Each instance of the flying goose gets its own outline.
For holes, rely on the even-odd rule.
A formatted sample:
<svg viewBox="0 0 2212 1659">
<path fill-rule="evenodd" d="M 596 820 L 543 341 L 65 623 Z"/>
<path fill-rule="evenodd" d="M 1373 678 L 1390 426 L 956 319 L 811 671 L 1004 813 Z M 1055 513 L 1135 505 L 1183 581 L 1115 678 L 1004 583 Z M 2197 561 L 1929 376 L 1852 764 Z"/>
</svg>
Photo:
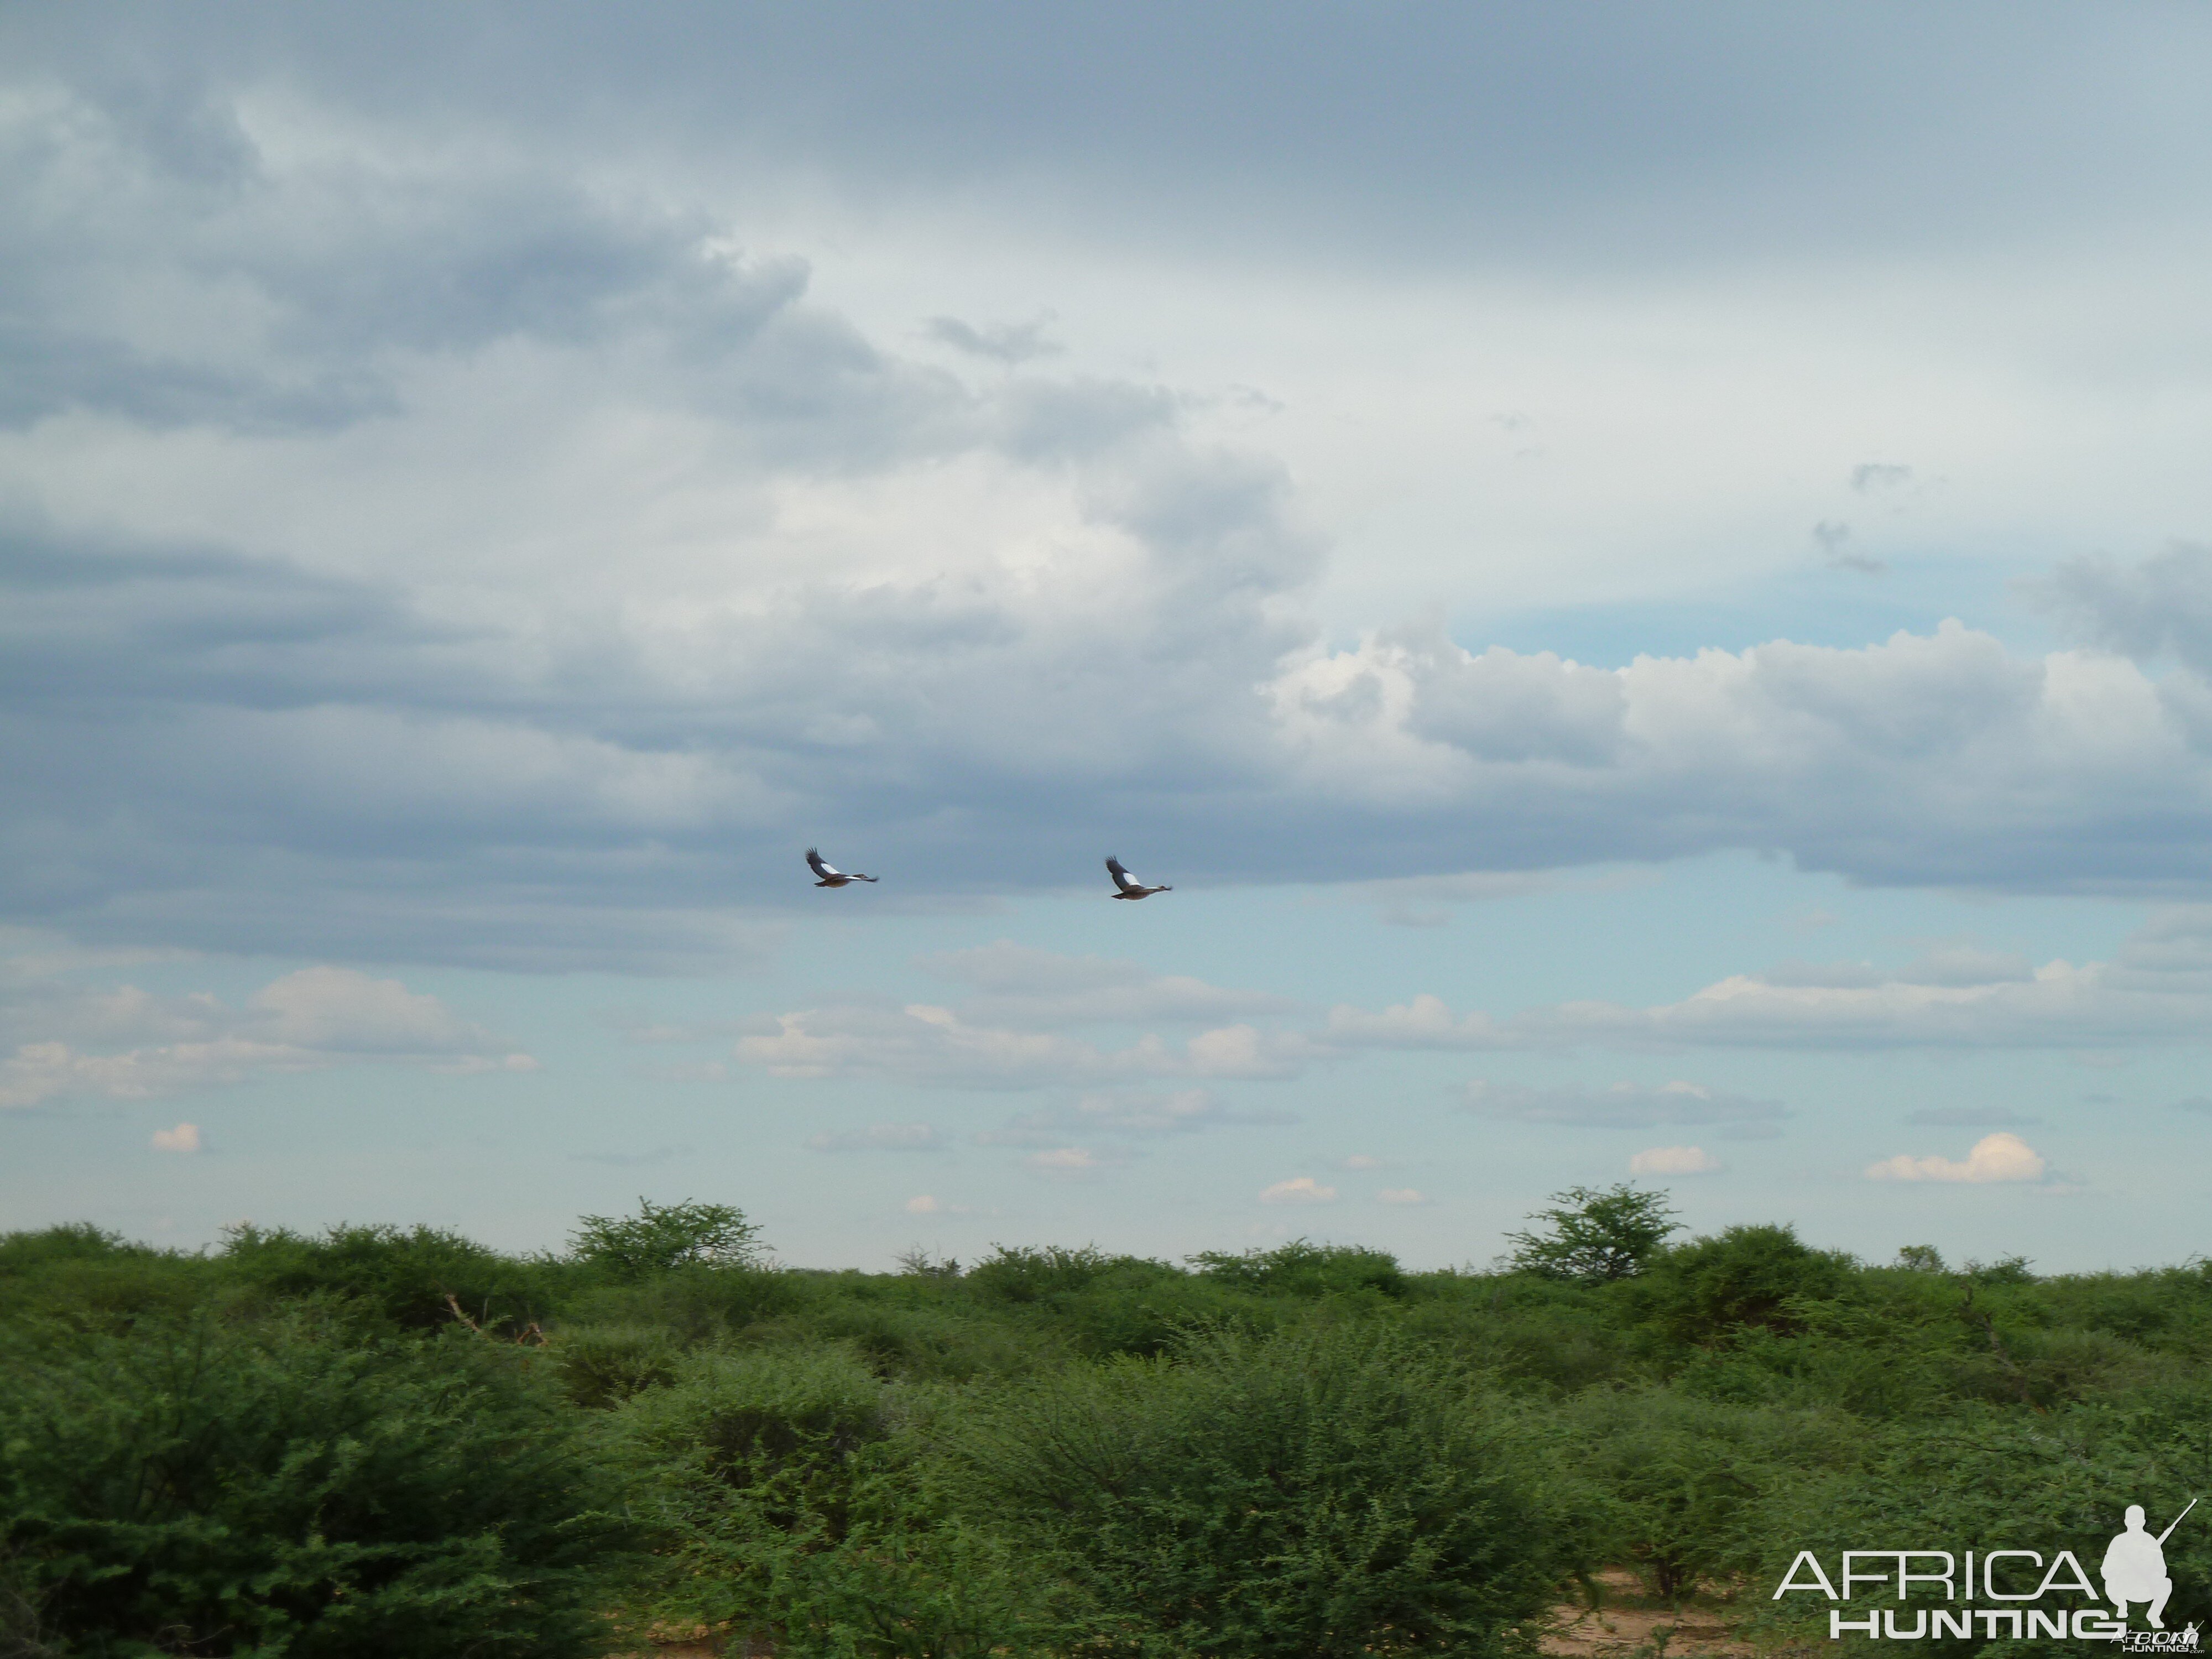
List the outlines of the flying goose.
<svg viewBox="0 0 2212 1659">
<path fill-rule="evenodd" d="M 1173 890 L 1168 885 L 1147 886 L 1137 881 L 1115 857 L 1109 856 L 1105 859 L 1105 865 L 1118 890 L 1109 896 L 1122 900 L 1140 900 L 1153 894 Z"/>
<path fill-rule="evenodd" d="M 810 847 L 805 853 L 806 862 L 819 878 L 815 884 L 823 888 L 837 888 L 856 881 L 873 883 L 878 879 L 872 876 L 857 872 L 842 872 L 828 864 L 820 855 L 817 849 Z"/>
</svg>

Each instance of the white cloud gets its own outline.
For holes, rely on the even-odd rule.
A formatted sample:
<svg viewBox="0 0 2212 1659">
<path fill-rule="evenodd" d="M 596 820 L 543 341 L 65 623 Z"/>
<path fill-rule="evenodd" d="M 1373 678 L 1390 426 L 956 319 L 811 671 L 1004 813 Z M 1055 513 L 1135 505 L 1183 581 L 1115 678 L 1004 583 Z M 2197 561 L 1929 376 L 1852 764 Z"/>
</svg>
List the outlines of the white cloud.
<svg viewBox="0 0 2212 1659">
<path fill-rule="evenodd" d="M 1963 202 L 2021 198 L 1926 138 L 1932 90 L 1877 157 L 1742 101 L 1741 64 L 1692 30 L 1611 48 L 1681 53 L 1724 116 L 1693 145 L 1620 142 L 1666 122 L 1637 73 L 1498 189 L 1477 250 L 1432 194 L 1465 168 L 1465 107 L 1370 120 L 1352 88 L 1411 84 L 1389 67 L 1428 41 L 1367 31 L 1364 72 L 1337 76 L 1299 27 L 1250 40 L 1302 94 L 1206 126 L 1217 98 L 1100 96 L 1158 52 L 1077 52 L 1082 89 L 981 117 L 1021 178 L 988 179 L 866 72 L 824 89 L 771 52 L 736 99 L 671 98 L 643 118 L 620 88 L 672 84 L 731 56 L 629 33 L 599 52 L 504 50 L 511 17 L 471 17 L 462 48 L 77 25 L 30 45 L 0 118 L 9 199 L 68 208 L 15 216 L 16 325 L 0 382 L 0 494 L 20 504 L 27 571 L 0 605 L 20 685 L 6 770 L 45 810 L 0 830 L 0 901 L 101 930 L 206 946 L 538 966 L 697 963 L 749 948 L 736 912 L 798 898 L 790 839 L 866 824 L 907 894 L 1059 886 L 1101 819 L 1137 800 L 1152 829 L 1248 881 L 1436 876 L 1752 847 L 1875 882 L 2202 892 L 2212 793 L 2204 682 L 2103 653 L 2199 661 L 2212 568 L 2190 555 L 2061 573 L 2062 599 L 2096 650 L 2022 655 L 1960 626 L 1850 651 L 1786 643 L 1598 664 L 1383 627 L 1412 591 L 1481 589 L 1497 605 L 1621 605 L 1767 574 L 1804 524 L 1846 509 L 1866 538 L 1954 466 L 1978 480 L 1978 515 L 1918 528 L 1923 545 L 2116 544 L 2191 514 L 2188 402 L 2142 395 L 2183 307 L 2133 302 L 2157 261 L 2098 253 L 2034 263 L 2081 327 L 1992 315 L 1979 255 L 1942 273 Z M 1823 212 L 1789 232 L 1802 266 L 1712 270 L 1714 156 L 1812 155 L 1891 228 L 1898 179 L 1917 178 L 1929 250 L 1907 305 L 1833 252 L 1895 263 Z M 2163 157 L 2154 168 L 2081 166 L 2102 230 L 2121 175 L 2158 225 L 2201 188 L 2189 123 L 2131 94 L 2093 104 L 2069 153 Z M 1466 104 L 1507 133 L 1572 70 L 1565 33 L 1470 23 L 1451 49 L 1498 93 Z M 1256 1018 L 1170 985 L 1104 990 L 1149 1020 Z M 1898 461 L 1838 462 L 1837 426 L 1903 420 Z M 1060 361 L 1008 289 L 1073 306 Z M 1597 246 L 1632 222 L 1685 240 L 1643 264 Z M 388 100 L 378 53 L 457 67 Z M 178 64 L 155 119 L 119 64 Z M 2098 58 L 2107 89 L 2149 46 L 2136 34 Z M 1787 167 L 1766 170 L 1778 199 L 1831 201 Z M 1346 549 L 1332 588 L 1316 588 L 1324 531 Z M 2072 40 L 2045 44 L 2035 76 L 2083 62 Z M 2035 234 L 2088 246 L 2037 198 Z M 1078 1015 L 966 1011 L 1006 1030 Z M 1004 62 L 964 35 L 933 63 Z M 2089 338 L 2111 372 L 2086 387 L 2074 360 Z M 1784 52 L 1831 57 L 1826 32 L 1805 29 Z M 1311 328 L 1324 298 L 1361 327 Z"/>
<path fill-rule="evenodd" d="M 740 1036 L 732 1051 L 736 1058 L 782 1077 L 884 1076 L 903 1082 L 958 1086 L 1024 1088 L 1100 1074 L 1108 1063 L 1097 1048 L 1058 1036 L 969 1026 L 950 1010 L 921 1004 L 899 1008 L 849 1005 L 778 1015 L 773 1032 Z"/>
<path fill-rule="evenodd" d="M 1686 1176 L 1718 1172 L 1725 1167 L 1718 1159 L 1700 1147 L 1675 1146 L 1647 1149 L 1633 1154 L 1629 1161 L 1629 1171 L 1633 1176 Z"/>
<path fill-rule="evenodd" d="M 1977 1141 L 1964 1161 L 1954 1161 L 1935 1156 L 1916 1158 L 1902 1154 L 1870 1164 L 1865 1171 L 1866 1178 L 1887 1181 L 1971 1183 L 2035 1182 L 2044 1181 L 2048 1171 L 2046 1161 L 2016 1135 L 2001 1131 Z"/>
<path fill-rule="evenodd" d="M 1109 1091 L 1085 1094 L 1069 1104 L 1044 1107 L 1016 1115 L 1000 1127 L 975 1134 L 977 1143 L 990 1145 L 1051 1145 L 1064 1140 L 1070 1133 L 1146 1137 L 1194 1133 L 1214 1127 L 1273 1126 L 1297 1121 L 1293 1114 L 1271 1109 L 1241 1109 L 1226 1106 L 1205 1090 L 1185 1090 L 1165 1094 L 1139 1091 Z"/>
<path fill-rule="evenodd" d="M 97 1095 L 116 1099 L 144 1099 L 218 1085 L 240 1084 L 256 1076 L 318 1069 L 331 1060 L 299 1050 L 226 1037 L 206 1042 L 180 1043 L 114 1054 L 88 1054 L 60 1042 L 22 1043 L 0 1066 L 0 1107 L 30 1107 L 50 1098 Z"/>
<path fill-rule="evenodd" d="M 1819 968 L 1793 963 L 1765 975 L 1733 975 L 1674 1003 L 1638 1008 L 1596 1000 L 1532 1008 L 1501 1019 L 1478 1010 L 1459 1015 L 1431 994 L 1376 1012 L 1341 1005 L 1331 1010 L 1322 1036 L 1336 1046 L 1481 1050 L 1578 1048 L 1657 1049 L 1696 1046 L 1800 1048 L 2002 1048 L 2096 1049 L 2118 1046 L 2198 1043 L 2212 1028 L 2212 907 L 2172 907 L 2154 915 L 2110 962 L 2077 965 L 2060 958 L 2031 969 L 2012 954 L 1948 946 L 1896 970 L 1854 963 Z"/>
<path fill-rule="evenodd" d="M 1182 1065 L 1189 1075 L 1226 1079 L 1287 1079 L 1297 1076 L 1309 1065 L 1327 1054 L 1327 1049 L 1296 1033 L 1263 1031 L 1248 1024 L 1237 1024 L 1199 1034 L 1189 1040 Z"/>
<path fill-rule="evenodd" d="M 1342 1167 L 1347 1170 L 1358 1171 L 1372 1170 L 1382 1167 L 1382 1160 L 1371 1155 L 1363 1154 L 1353 1154 L 1342 1160 Z"/>
<path fill-rule="evenodd" d="M 1261 1203 L 1294 1205 L 1333 1202 L 1338 1198 L 1336 1188 L 1321 1184 L 1310 1176 L 1297 1176 L 1271 1184 L 1260 1192 L 1259 1199 Z"/>
<path fill-rule="evenodd" d="M 1499 1049 L 1513 1046 L 1512 1035 L 1486 1013 L 1474 1012 L 1456 1018 L 1441 998 L 1424 992 L 1405 1004 L 1392 1006 L 1377 1013 L 1340 1004 L 1331 1009 L 1325 1029 L 1326 1039 L 1334 1044 L 1393 1048 Z"/>
<path fill-rule="evenodd" d="M 963 1019 L 1024 1028 L 1089 1023 L 1200 1023 L 1287 1012 L 1297 1006 L 1287 997 L 1219 988 L 1192 977 L 1157 975 L 1137 963 L 1095 956 L 1071 957 L 1001 939 L 992 945 L 924 957 L 919 964 L 933 973 L 970 985 L 975 993 L 958 1006 Z"/>
<path fill-rule="evenodd" d="M 2212 672 L 2212 547 L 2179 542 L 2133 566 L 2124 566 L 2106 555 L 2076 557 L 2061 563 L 2047 580 L 2030 586 L 2076 635 L 2141 660 L 2172 657 L 2202 674 Z"/>
<path fill-rule="evenodd" d="M 539 1063 L 430 997 L 409 991 L 402 982 L 329 966 L 307 968 L 279 977 L 234 1006 L 204 992 L 161 997 L 131 986 L 85 986 L 52 979 L 18 963 L 0 979 L 0 1033 L 16 1040 L 12 1053 L 0 1061 L 0 1107 L 28 1107 L 45 1100 L 84 1095 L 135 1100 L 353 1064 L 404 1064 L 460 1073 L 534 1071 Z"/>
<path fill-rule="evenodd" d="M 1654 1087 L 1625 1081 L 1602 1088 L 1569 1086 L 1542 1088 L 1476 1080 L 1467 1084 L 1463 1092 L 1463 1109 L 1485 1116 L 1534 1122 L 1598 1127 L 1645 1127 L 1665 1124 L 1760 1124 L 1788 1116 L 1781 1103 L 1736 1094 L 1679 1079 Z"/>
<path fill-rule="evenodd" d="M 1855 651 L 1776 641 L 1735 653 L 1708 649 L 1692 658 L 1640 657 L 1620 670 L 1591 669 L 1546 653 L 1469 653 L 1431 627 L 1376 634 L 1352 651 L 1314 652 L 1291 665 L 1272 689 L 1279 729 L 1292 740 L 1300 784 L 1325 798 L 1366 799 L 1391 816 L 1416 820 L 1453 804 L 1479 813 L 1485 845 L 1532 865 L 1538 845 L 1551 848 L 1547 862 L 1673 854 L 1722 844 L 1786 847 L 1804 867 L 1842 870 L 1863 879 L 2094 887 L 2152 879 L 2154 869 L 2186 885 L 2177 828 L 2206 812 L 2212 773 L 2160 688 L 2131 663 L 2089 652 L 2014 658 L 1994 637 L 1947 622 L 1931 636 L 1905 635 Z M 2092 852 L 2097 822 L 2121 798 L 2176 830 L 2136 841 L 2124 856 Z"/>
<path fill-rule="evenodd" d="M 945 1143 L 939 1131 L 927 1123 L 906 1124 L 877 1124 L 860 1131 L 819 1133 L 809 1138 L 806 1144 L 812 1150 L 834 1152 L 865 1151 L 936 1152 L 943 1149 Z"/>
<path fill-rule="evenodd" d="M 1060 1146 L 1035 1152 L 1024 1160 L 1024 1166 L 1036 1174 L 1057 1179 L 1086 1179 L 1129 1162 L 1129 1154 L 1124 1150 L 1112 1147 L 1096 1149 L 1076 1146 Z"/>
<path fill-rule="evenodd" d="M 1929 1127 L 2019 1127 L 2039 1125 L 2043 1119 L 2008 1107 L 1948 1107 L 1920 1109 L 1909 1113 L 1905 1121 L 1911 1125 Z"/>
<path fill-rule="evenodd" d="M 1956 941 L 1929 950 L 1904 966 L 1787 962 L 1760 975 L 1732 975 L 1675 1002 L 1640 1007 L 1592 1000 L 1537 1006 L 1509 1015 L 1455 1011 L 1431 993 L 1376 1012 L 1340 1003 L 1313 1032 L 1240 1023 L 1196 1032 L 1178 1045 L 1153 1032 L 1113 1048 L 1045 1027 L 1048 1018 L 1080 1003 L 1085 986 L 1117 985 L 1150 993 L 1174 982 L 1127 963 L 995 947 L 946 959 L 972 983 L 1012 986 L 1032 969 L 1043 986 L 1012 1024 L 985 1024 L 960 1006 L 849 1003 L 756 1018 L 733 1049 L 736 1059 L 786 1078 L 866 1077 L 930 1087 L 1083 1090 L 1075 1104 L 1038 1109 L 981 1138 L 1012 1144 L 1054 1142 L 1068 1134 L 1148 1134 L 1237 1122 L 1282 1121 L 1279 1114 L 1231 1110 L 1197 1091 L 1152 1095 L 1125 1085 L 1156 1080 L 1284 1080 L 1357 1049 L 1567 1050 L 1583 1047 L 1649 1051 L 1697 1047 L 1796 1048 L 2060 1048 L 2084 1054 L 2142 1043 L 2197 1043 L 2212 1027 L 2212 907 L 2173 907 L 2156 913 L 2110 962 L 2028 963 L 2018 955 Z M 1490 1117 L 1602 1128 L 1716 1124 L 1730 1139 L 1773 1134 L 1790 1113 L 1781 1103 L 1679 1078 L 1662 1084 L 1539 1085 L 1478 1080 L 1466 1086 L 1465 1109 Z M 393 1001 L 389 983 L 374 988 L 374 1006 L 416 1042 L 465 1040 L 410 1003 Z"/>
<path fill-rule="evenodd" d="M 1632 870 L 1613 871 L 1577 878 L 1553 869 L 1473 872 L 1343 883 L 1340 890 L 1349 902 L 1373 905 L 1378 920 L 1393 926 L 1423 927 L 1449 925 L 1456 905 L 1486 903 L 1561 890 L 1612 890 L 1649 884 L 1655 878 L 1650 872 Z"/>
<path fill-rule="evenodd" d="M 1430 1200 L 1416 1188 L 1382 1188 L 1376 1194 L 1378 1201 L 1389 1206 L 1412 1206 L 1424 1205 Z"/>
<path fill-rule="evenodd" d="M 149 1144 L 154 1149 L 185 1154 L 197 1153 L 204 1149 L 202 1132 L 197 1125 L 184 1121 L 169 1129 L 157 1129 L 152 1134 Z"/>
<path fill-rule="evenodd" d="M 908 1199 L 903 1206 L 907 1212 L 918 1215 L 937 1214 L 942 1212 L 945 1208 L 936 1198 L 928 1194 L 922 1194 Z"/>
<path fill-rule="evenodd" d="M 365 1054 L 480 1054 L 486 1041 L 481 1029 L 459 1019 L 435 998 L 410 992 L 397 980 L 372 978 L 352 969 L 319 965 L 283 975 L 252 995 L 247 1005 L 257 1031 L 275 1042 L 307 1049 Z"/>
<path fill-rule="evenodd" d="M 783 1077 L 874 1076 L 926 1085 L 1013 1089 L 1091 1085 L 1133 1079 L 1276 1079 L 1294 1077 L 1328 1051 L 1297 1033 L 1263 1031 L 1244 1024 L 1195 1034 L 1180 1049 L 1150 1033 L 1125 1048 L 1109 1049 L 1054 1033 L 971 1024 L 953 1008 L 913 1003 L 902 1007 L 848 1004 L 775 1016 L 770 1030 L 742 1036 L 734 1047 L 735 1057 Z"/>
</svg>

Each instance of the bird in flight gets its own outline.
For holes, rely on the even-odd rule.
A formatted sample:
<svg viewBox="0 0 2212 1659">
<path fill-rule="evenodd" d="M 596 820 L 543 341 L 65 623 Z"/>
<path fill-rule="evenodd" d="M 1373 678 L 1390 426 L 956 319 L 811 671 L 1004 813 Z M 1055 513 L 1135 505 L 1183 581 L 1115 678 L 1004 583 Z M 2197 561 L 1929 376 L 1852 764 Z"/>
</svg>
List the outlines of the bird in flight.
<svg viewBox="0 0 2212 1659">
<path fill-rule="evenodd" d="M 1173 890 L 1168 885 L 1149 886 L 1138 882 L 1115 857 L 1109 856 L 1105 859 L 1105 865 L 1117 889 L 1111 897 L 1122 900 L 1140 900 L 1153 894 Z"/>
<path fill-rule="evenodd" d="M 854 882 L 875 883 L 878 878 L 861 873 L 840 872 L 823 860 L 817 848 L 809 848 L 805 854 L 806 862 L 819 879 L 814 884 L 824 888 L 838 888 Z"/>
</svg>

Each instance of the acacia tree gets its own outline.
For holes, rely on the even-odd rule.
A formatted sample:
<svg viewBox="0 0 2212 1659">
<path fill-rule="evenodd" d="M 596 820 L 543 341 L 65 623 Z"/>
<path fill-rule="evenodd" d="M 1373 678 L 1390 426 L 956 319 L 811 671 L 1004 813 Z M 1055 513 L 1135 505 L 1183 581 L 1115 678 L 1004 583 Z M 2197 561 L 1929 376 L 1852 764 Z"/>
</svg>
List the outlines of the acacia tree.
<svg viewBox="0 0 2212 1659">
<path fill-rule="evenodd" d="M 765 1249 L 758 1241 L 759 1228 L 734 1206 L 690 1200 L 661 1206 L 641 1196 L 639 1214 L 623 1218 L 582 1216 L 570 1243 L 577 1260 L 603 1268 L 624 1279 L 635 1279 L 685 1267 L 740 1267 L 757 1264 Z"/>
<path fill-rule="evenodd" d="M 1550 1222 L 1548 1232 L 1524 1231 L 1506 1235 L 1514 1249 L 1509 1258 L 1510 1267 L 1545 1276 L 1584 1283 L 1601 1283 L 1628 1278 L 1641 1272 L 1670 1233 L 1681 1229 L 1662 1194 L 1644 1191 L 1625 1183 L 1603 1191 L 1578 1186 L 1552 1194 L 1553 1206 L 1531 1213 L 1529 1220 Z"/>
</svg>

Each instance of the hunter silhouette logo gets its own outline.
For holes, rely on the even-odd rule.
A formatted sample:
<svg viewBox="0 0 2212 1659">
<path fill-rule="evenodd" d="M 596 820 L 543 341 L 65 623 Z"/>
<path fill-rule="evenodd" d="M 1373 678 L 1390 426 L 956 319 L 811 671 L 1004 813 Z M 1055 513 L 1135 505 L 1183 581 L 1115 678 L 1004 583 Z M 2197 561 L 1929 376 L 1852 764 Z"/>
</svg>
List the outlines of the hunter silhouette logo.
<svg viewBox="0 0 2212 1659">
<path fill-rule="evenodd" d="M 1851 1618 L 1839 1606 L 1829 1609 L 1830 1639 L 1840 1640 L 1846 1633 L 1902 1641 L 1978 1637 L 1985 1641 L 2047 1638 L 2113 1642 L 2122 1652 L 2197 1654 L 2199 1630 L 2193 1621 L 2179 1632 L 2166 1631 L 2162 1617 L 2174 1588 L 2162 1547 L 2200 1500 L 2193 1497 L 2162 1532 L 2149 1534 L 2142 1505 L 2127 1506 L 2122 1531 L 2112 1536 L 2100 1563 L 2101 1594 L 2072 1550 L 2061 1549 L 2048 1559 L 2036 1550 L 1848 1550 L 1841 1554 L 1839 1573 L 1832 1581 L 1814 1551 L 1800 1551 L 1771 1599 L 1778 1600 L 1793 1592 L 1818 1594 L 1831 1602 L 1849 1604 L 1859 1596 L 1879 1597 L 1888 1605 L 1863 1607 Z M 2149 1629 L 2129 1629 L 2130 1609 L 2140 1605 Z M 2055 1597 L 2073 1597 L 2078 1605 L 2047 1605 Z"/>
<path fill-rule="evenodd" d="M 2162 1613 L 2172 1593 L 2172 1583 L 2166 1570 L 2162 1545 L 2198 1501 L 2193 1497 L 2189 1505 L 2154 1540 L 2145 1532 L 2145 1511 L 2141 1505 L 2130 1505 L 2124 1513 L 2124 1530 L 2112 1538 L 2102 1561 L 2101 1574 L 2108 1598 L 2113 1602 L 2122 1620 L 2127 1620 L 2131 1601 L 2148 1603 L 2147 1620 L 2153 1630 L 2163 1630 Z"/>
</svg>

